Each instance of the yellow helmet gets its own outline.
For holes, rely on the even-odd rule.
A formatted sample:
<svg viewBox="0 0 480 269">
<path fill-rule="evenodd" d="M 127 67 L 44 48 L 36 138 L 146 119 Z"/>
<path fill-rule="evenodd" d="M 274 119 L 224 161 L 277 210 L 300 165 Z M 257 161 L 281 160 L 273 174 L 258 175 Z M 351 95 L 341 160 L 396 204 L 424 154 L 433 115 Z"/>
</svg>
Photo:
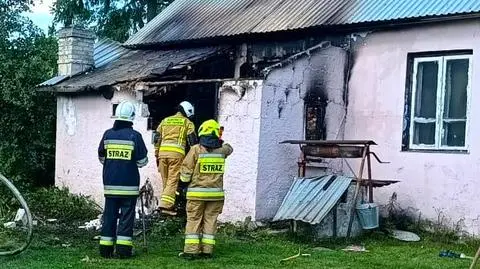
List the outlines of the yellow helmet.
<svg viewBox="0 0 480 269">
<path fill-rule="evenodd" d="M 214 120 L 208 120 L 204 122 L 203 122 L 199 128 L 198 132 L 198 136 L 215 135 L 213 136 L 219 137 L 220 135 L 220 127 L 219 123 Z"/>
</svg>

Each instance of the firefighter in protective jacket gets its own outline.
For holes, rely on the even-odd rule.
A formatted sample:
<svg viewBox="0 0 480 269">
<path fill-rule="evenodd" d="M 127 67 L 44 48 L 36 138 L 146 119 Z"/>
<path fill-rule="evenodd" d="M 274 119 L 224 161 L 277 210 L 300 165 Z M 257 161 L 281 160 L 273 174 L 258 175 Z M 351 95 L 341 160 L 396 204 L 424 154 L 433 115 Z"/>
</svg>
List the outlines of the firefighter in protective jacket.
<svg viewBox="0 0 480 269">
<path fill-rule="evenodd" d="M 100 142 L 98 150 L 98 156 L 100 161 L 103 165 L 103 178 L 105 201 L 100 243 L 100 256 L 107 258 L 113 257 L 114 247 L 117 255 L 122 258 L 126 258 L 131 256 L 133 247 L 132 240 L 135 215 L 135 207 L 139 191 L 140 178 L 138 168 L 145 166 L 148 162 L 147 154 L 147 150 L 141 135 L 132 128 L 135 114 L 135 106 L 130 102 L 126 101 L 119 104 L 116 109 L 115 114 L 116 119 L 113 127 L 105 132 Z M 118 228 L 117 225 L 117 219 L 119 219 Z"/>
<path fill-rule="evenodd" d="M 178 113 L 172 116 L 166 118 L 162 121 L 157 129 L 157 134 L 160 136 L 155 144 L 155 155 L 157 159 L 158 168 L 162 178 L 163 187 L 160 204 L 160 208 L 163 213 L 170 215 L 176 215 L 176 211 L 175 207 L 177 200 L 177 191 L 180 174 L 180 167 L 189 147 L 197 143 L 194 124 L 189 120 L 194 114 L 194 108 L 189 102 L 183 101 L 178 108 Z"/>
<path fill-rule="evenodd" d="M 225 170 L 225 159 L 233 152 L 233 148 L 219 139 L 220 133 L 220 126 L 215 120 L 208 120 L 201 125 L 198 132 L 199 136 L 199 144 L 192 147 L 183 162 L 181 170 L 181 185 L 188 185 L 187 194 L 187 222 L 186 226 L 184 252 L 180 253 L 180 256 L 188 259 L 195 258 L 198 256 L 211 257 L 215 243 L 215 239 L 217 219 L 223 208 L 224 202 L 223 177 Z"/>
</svg>

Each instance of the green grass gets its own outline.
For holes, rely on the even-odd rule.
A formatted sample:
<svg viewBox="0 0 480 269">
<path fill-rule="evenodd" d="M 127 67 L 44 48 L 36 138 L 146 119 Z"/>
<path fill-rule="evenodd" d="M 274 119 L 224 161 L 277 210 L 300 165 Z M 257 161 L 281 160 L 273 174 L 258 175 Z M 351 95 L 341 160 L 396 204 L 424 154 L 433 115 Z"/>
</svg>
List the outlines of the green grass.
<svg viewBox="0 0 480 269">
<path fill-rule="evenodd" d="M 85 232 L 50 232 L 36 233 L 34 243 L 27 251 L 17 256 L 0 258 L 0 268 L 177 268 L 340 268 L 366 268 L 370 269 L 379 268 L 437 268 L 441 269 L 458 268 L 468 268 L 471 261 L 438 257 L 439 250 L 448 249 L 467 254 L 473 256 L 476 250 L 476 244 L 442 243 L 436 242 L 431 237 L 415 243 L 403 242 L 378 234 L 372 234 L 351 242 L 364 244 L 369 252 L 361 253 L 347 253 L 341 250 L 348 244 L 342 240 L 309 244 L 299 243 L 284 236 L 268 236 L 261 234 L 255 239 L 251 237 L 244 239 L 236 237 L 220 236 L 215 253 L 216 257 L 212 260 L 183 261 L 176 256 L 183 247 L 181 235 L 165 238 L 150 236 L 148 254 L 141 250 L 141 241 L 136 242 L 138 251 L 135 258 L 128 260 L 120 260 L 116 259 L 108 260 L 101 259 L 97 253 L 97 242 L 91 239 L 93 234 Z M 300 247 L 303 253 L 310 253 L 311 257 L 301 257 L 281 264 L 279 260 L 296 254 Z M 326 251 L 315 249 L 317 247 L 328 247 L 333 251 Z M 66 243 L 71 244 L 68 248 L 61 245 Z M 90 261 L 81 261 L 88 256 Z"/>
</svg>

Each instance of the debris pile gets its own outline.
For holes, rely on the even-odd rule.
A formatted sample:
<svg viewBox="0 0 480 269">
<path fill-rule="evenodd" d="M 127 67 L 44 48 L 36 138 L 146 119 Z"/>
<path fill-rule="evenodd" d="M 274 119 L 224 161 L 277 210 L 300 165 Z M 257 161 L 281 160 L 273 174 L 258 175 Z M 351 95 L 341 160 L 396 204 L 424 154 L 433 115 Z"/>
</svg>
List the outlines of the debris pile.
<svg viewBox="0 0 480 269">
<path fill-rule="evenodd" d="M 8 229 L 11 229 L 16 228 L 16 222 L 11 221 L 13 222 L 8 222 L 4 223 L 4 227 Z"/>
<path fill-rule="evenodd" d="M 15 217 L 13 221 L 7 222 L 6 222 L 3 224 L 4 228 L 11 229 L 13 229 L 19 227 L 25 227 L 28 223 L 27 213 L 26 213 L 25 209 L 21 208 L 19 209 L 18 209 Z"/>
<path fill-rule="evenodd" d="M 391 230 L 390 233 L 393 238 L 403 241 L 412 242 L 417 242 L 421 240 L 421 238 L 417 235 L 414 233 L 406 231 L 398 230 Z"/>
<path fill-rule="evenodd" d="M 473 257 L 468 256 L 463 253 L 457 253 L 453 251 L 449 250 L 443 250 L 439 252 L 439 257 L 448 258 L 468 259 L 474 260 L 473 259 Z"/>
<path fill-rule="evenodd" d="M 352 245 L 348 246 L 346 248 L 342 249 L 343 251 L 352 252 L 370 252 L 364 247 L 366 246 L 360 245 Z"/>
<path fill-rule="evenodd" d="M 102 215 L 100 215 L 97 217 L 98 218 L 84 223 L 84 225 L 78 227 L 79 229 L 92 230 L 99 231 L 101 227 L 101 223 Z"/>
<path fill-rule="evenodd" d="M 101 229 L 102 223 L 102 214 L 100 214 L 97 218 L 84 223 L 85 224 L 78 227 L 79 229 L 92 230 L 98 231 Z M 141 207 L 137 205 L 135 216 L 136 221 L 141 219 Z M 144 207 L 145 216 L 149 216 L 153 213 L 151 209 Z"/>
</svg>

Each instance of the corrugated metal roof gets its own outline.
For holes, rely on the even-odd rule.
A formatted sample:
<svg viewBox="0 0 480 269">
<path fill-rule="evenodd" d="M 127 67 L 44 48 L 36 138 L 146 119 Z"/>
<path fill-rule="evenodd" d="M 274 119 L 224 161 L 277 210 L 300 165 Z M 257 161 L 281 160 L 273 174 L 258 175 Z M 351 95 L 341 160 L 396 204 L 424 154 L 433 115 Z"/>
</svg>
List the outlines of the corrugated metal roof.
<svg viewBox="0 0 480 269">
<path fill-rule="evenodd" d="M 122 56 L 131 51 L 124 47 L 118 42 L 107 38 L 103 38 L 96 42 L 94 48 L 94 55 L 95 69 L 105 65 L 118 59 Z"/>
<path fill-rule="evenodd" d="M 480 1 L 476 0 L 357 0 L 355 4 L 347 6 L 347 9 L 333 16 L 329 24 L 352 24 L 370 22 L 387 21 L 391 21 L 410 18 L 416 18 L 438 16 L 444 16 L 461 14 L 476 13 L 480 12 Z"/>
<path fill-rule="evenodd" d="M 60 75 L 62 76 L 57 76 L 52 78 L 48 80 L 43 82 L 36 87 L 42 87 L 51 86 L 55 85 L 68 78 L 68 76 L 66 76 Z"/>
<path fill-rule="evenodd" d="M 87 72 L 78 74 L 63 80 L 56 84 L 48 85 L 59 92 L 78 92 L 88 89 L 95 90 L 103 86 L 114 85 L 120 83 L 132 81 L 138 81 L 153 78 L 157 76 L 161 76 L 166 71 L 179 65 L 193 64 L 226 50 L 226 47 L 207 47 L 186 49 L 158 50 L 133 50 L 114 61 Z"/>
<path fill-rule="evenodd" d="M 330 175 L 312 178 L 301 178 L 295 179 L 274 218 L 273 221 L 288 220 L 296 220 L 306 222 L 312 224 L 319 224 L 341 198 L 352 182 L 352 178 L 343 176 Z"/>
<path fill-rule="evenodd" d="M 372 22 L 390 22 L 395 20 L 408 19 L 436 16 L 447 16 L 457 14 L 480 13 L 480 0 L 333 0 L 193 0 L 176 0 L 143 28 L 129 39 L 124 45 L 129 46 L 134 46 L 175 43 L 190 40 L 199 40 L 207 38 L 284 31 L 323 26 L 332 27 L 342 25 L 367 23 Z"/>
</svg>

